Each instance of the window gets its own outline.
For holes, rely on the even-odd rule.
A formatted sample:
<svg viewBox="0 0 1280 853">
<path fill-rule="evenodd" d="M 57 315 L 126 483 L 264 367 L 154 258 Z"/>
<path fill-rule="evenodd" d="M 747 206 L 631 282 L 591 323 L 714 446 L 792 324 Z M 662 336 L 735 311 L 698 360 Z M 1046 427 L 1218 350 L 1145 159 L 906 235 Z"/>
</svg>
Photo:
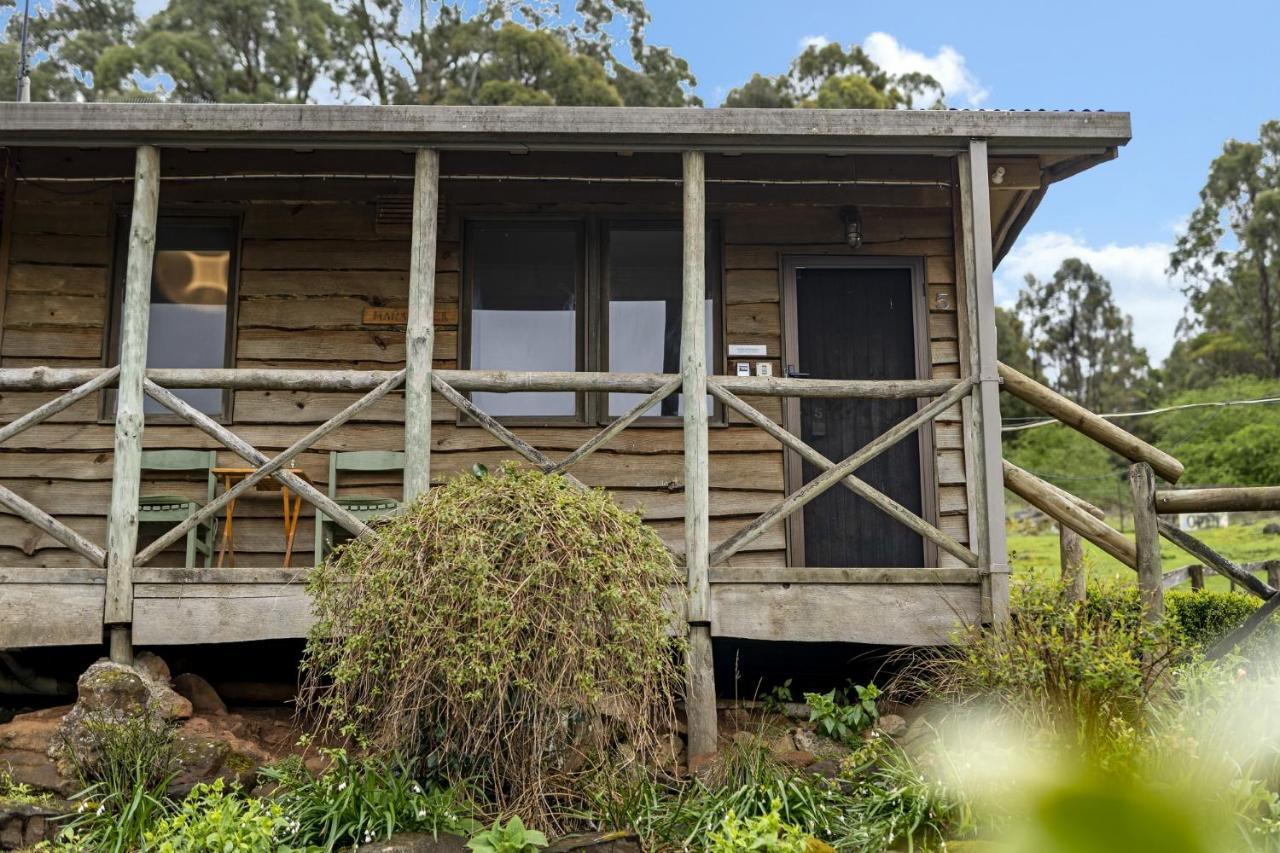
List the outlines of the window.
<svg viewBox="0 0 1280 853">
<path fill-rule="evenodd" d="M 238 225 L 236 219 L 161 215 L 158 219 L 151 285 L 147 345 L 147 368 L 220 368 L 232 365 L 232 313 Z M 129 214 L 123 214 L 117 224 L 112 336 L 109 363 L 118 363 L 120 344 L 120 318 L 123 299 L 129 228 Z M 173 389 L 176 394 L 201 412 L 223 419 L 229 418 L 230 394 L 218 389 Z M 147 397 L 144 411 L 149 415 L 167 414 L 169 410 Z M 107 397 L 107 413 L 114 411 L 114 392 Z"/>
<path fill-rule="evenodd" d="M 611 223 L 607 229 L 605 272 L 608 293 L 606 323 L 608 343 L 606 369 L 615 372 L 679 373 L 680 369 L 681 318 L 683 295 L 683 241 L 680 223 Z M 720 263 L 718 233 L 711 227 L 706 240 L 706 272 L 705 333 L 708 373 L 718 372 L 718 350 Z M 643 399 L 644 394 L 610 393 L 606 412 L 611 417 L 623 416 Z M 646 412 L 646 416 L 675 416 L 683 413 L 683 394 L 673 394 Z M 708 411 L 713 406 L 708 396 Z"/>
<path fill-rule="evenodd" d="M 468 361 L 471 369 L 500 369 L 530 371 L 573 371 L 579 369 L 581 348 L 580 321 L 582 266 L 582 231 L 576 224 L 476 223 L 466 232 L 470 287 Z M 578 413 L 578 395 L 573 392 L 530 392 L 504 393 L 477 392 L 473 399 L 482 410 L 497 416 L 572 417 Z"/>
<path fill-rule="evenodd" d="M 463 353 L 470 368 L 533 371 L 593 371 L 679 373 L 683 243 L 679 221 L 623 221 L 593 224 L 562 222 L 471 222 L 466 232 L 467 315 Z M 472 396 L 482 410 L 501 417 L 603 420 L 625 414 L 646 395 L 629 393 L 577 394 L 570 392 L 477 393 Z M 711 227 L 707 239 L 707 359 L 710 373 L 720 370 L 720 251 L 718 229 Z M 648 417 L 677 416 L 684 410 L 681 395 L 674 394 L 645 413 Z M 600 258 L 588 267 L 586 257 Z"/>
</svg>

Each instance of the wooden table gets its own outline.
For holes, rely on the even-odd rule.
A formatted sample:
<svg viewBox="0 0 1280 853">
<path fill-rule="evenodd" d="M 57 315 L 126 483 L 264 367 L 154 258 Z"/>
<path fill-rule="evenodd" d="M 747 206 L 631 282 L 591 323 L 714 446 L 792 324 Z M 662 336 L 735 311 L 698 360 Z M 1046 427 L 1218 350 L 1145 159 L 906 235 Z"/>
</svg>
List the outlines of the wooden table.
<svg viewBox="0 0 1280 853">
<path fill-rule="evenodd" d="M 290 567 L 293 547 L 299 520 L 302 502 L 301 496 L 293 495 L 287 486 L 272 478 L 265 478 L 254 487 L 259 491 L 281 491 L 283 506 L 283 531 L 285 547 L 283 567 Z M 233 564 L 235 559 L 234 546 L 232 538 L 234 513 L 237 500 L 233 499 L 227 504 L 217 566 L 222 569 L 226 556 L 230 552 Z M 224 490 L 230 491 L 234 484 L 256 473 L 257 469 L 252 467 L 214 467 L 211 472 L 222 480 Z M 310 477 L 303 471 L 295 468 L 287 468 L 290 472 L 311 483 Z"/>
</svg>

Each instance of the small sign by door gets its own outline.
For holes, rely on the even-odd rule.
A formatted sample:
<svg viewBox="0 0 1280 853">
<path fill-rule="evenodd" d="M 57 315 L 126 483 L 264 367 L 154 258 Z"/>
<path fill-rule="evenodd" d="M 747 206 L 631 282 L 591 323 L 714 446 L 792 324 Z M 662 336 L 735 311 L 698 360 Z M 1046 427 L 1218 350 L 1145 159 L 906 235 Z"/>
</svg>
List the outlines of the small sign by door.
<svg viewBox="0 0 1280 853">
<path fill-rule="evenodd" d="M 366 325 L 407 325 L 408 315 L 408 308 L 367 307 L 363 309 L 362 323 Z"/>
</svg>

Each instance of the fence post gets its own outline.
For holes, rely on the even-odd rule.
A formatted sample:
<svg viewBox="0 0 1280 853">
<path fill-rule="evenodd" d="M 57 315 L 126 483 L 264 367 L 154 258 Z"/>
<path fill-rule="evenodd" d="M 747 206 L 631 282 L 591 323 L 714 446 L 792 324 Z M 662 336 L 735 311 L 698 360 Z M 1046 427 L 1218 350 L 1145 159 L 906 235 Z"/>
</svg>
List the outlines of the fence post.
<svg viewBox="0 0 1280 853">
<path fill-rule="evenodd" d="M 1205 567 L 1200 564 L 1194 564 L 1189 567 L 1189 573 L 1191 584 L 1193 590 L 1203 590 L 1205 587 Z"/>
<path fill-rule="evenodd" d="M 435 149 L 419 149 L 416 154 L 414 179 L 408 312 L 406 334 L 405 430 L 404 435 L 405 460 L 403 494 L 406 505 L 429 490 L 431 473 L 432 391 L 431 378 L 434 343 L 434 301 L 437 242 L 439 155 Z"/>
<path fill-rule="evenodd" d="M 688 758 L 716 752 L 717 734 L 709 578 L 709 443 L 706 405 L 705 300 L 705 160 L 701 151 L 686 151 L 683 156 L 683 300 L 681 354 L 684 414 L 683 431 L 685 507 L 685 550 L 688 591 L 688 640 L 686 713 L 688 718 Z"/>
<path fill-rule="evenodd" d="M 1149 463 L 1141 462 L 1132 465 L 1128 470 L 1132 496 L 1139 590 L 1146 618 L 1151 621 L 1158 621 L 1163 617 L 1164 607 L 1158 519 L 1155 508 L 1155 474 Z"/>
<path fill-rule="evenodd" d="M 144 145 L 137 148 L 133 197 L 121 321 L 118 388 L 115 421 L 113 474 L 108 521 L 104 622 L 110 633 L 109 653 L 113 662 L 129 664 L 133 656 L 131 630 L 133 599 L 132 572 L 137 543 L 142 443 L 144 424 L 144 390 L 152 269 L 155 245 L 160 173 L 159 149 Z"/>
<path fill-rule="evenodd" d="M 1004 507 L 998 365 L 995 330 L 992 240 L 987 140 L 970 139 L 967 150 L 958 155 L 960 240 L 962 244 L 964 301 L 967 336 L 969 374 L 977 379 L 969 408 L 969 433 L 964 437 L 974 469 L 967 472 L 972 496 L 970 512 L 974 514 L 974 541 L 969 545 L 980 557 L 980 566 L 986 574 L 986 594 L 991 622 L 999 623 L 1008 619 L 1009 579 Z"/>
<path fill-rule="evenodd" d="M 1083 601 L 1086 597 L 1086 577 L 1084 563 L 1083 541 L 1079 534 L 1069 527 L 1059 523 L 1059 536 L 1061 577 L 1069 599 L 1073 601 Z"/>
<path fill-rule="evenodd" d="M 1280 560 L 1268 560 L 1266 564 L 1267 579 L 1268 585 L 1276 589 L 1280 589 Z"/>
</svg>

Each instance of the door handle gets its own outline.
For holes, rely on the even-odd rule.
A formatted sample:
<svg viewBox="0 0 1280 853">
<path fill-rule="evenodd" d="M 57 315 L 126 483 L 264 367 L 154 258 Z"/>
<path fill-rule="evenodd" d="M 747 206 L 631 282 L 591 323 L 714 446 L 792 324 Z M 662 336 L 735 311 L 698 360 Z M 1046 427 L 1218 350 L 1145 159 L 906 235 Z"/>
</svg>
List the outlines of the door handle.
<svg viewBox="0 0 1280 853">
<path fill-rule="evenodd" d="M 810 378 L 811 374 L 807 372 L 801 372 L 797 370 L 793 364 L 788 364 L 786 368 L 785 374 L 787 378 Z"/>
</svg>

